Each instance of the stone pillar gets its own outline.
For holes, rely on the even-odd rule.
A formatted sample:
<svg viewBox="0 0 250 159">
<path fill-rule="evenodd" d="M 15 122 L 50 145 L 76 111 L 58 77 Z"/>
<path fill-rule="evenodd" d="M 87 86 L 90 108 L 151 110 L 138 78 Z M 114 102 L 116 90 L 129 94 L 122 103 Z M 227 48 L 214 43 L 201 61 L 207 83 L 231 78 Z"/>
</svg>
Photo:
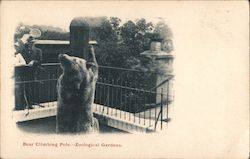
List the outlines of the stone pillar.
<svg viewBox="0 0 250 159">
<path fill-rule="evenodd" d="M 150 50 L 141 53 L 142 65 L 150 70 L 151 72 L 156 73 L 156 83 L 152 85 L 156 86 L 156 88 L 154 91 L 158 92 L 156 93 L 161 93 L 162 89 L 164 94 L 163 99 L 163 101 L 166 105 L 167 98 L 167 94 L 169 95 L 169 99 L 170 101 L 173 94 L 172 85 L 173 87 L 172 80 L 170 80 L 168 87 L 168 82 L 164 82 L 168 79 L 173 77 L 173 59 L 174 59 L 173 55 L 172 55 L 161 50 L 161 41 L 156 40 L 152 40 L 150 46 Z M 161 95 L 159 94 L 157 95 L 156 96 L 156 103 L 160 104 L 161 100 Z M 167 90 L 169 90 L 169 93 L 167 93 Z"/>
<path fill-rule="evenodd" d="M 89 46 L 89 33 L 90 29 L 89 24 L 83 19 L 85 18 L 76 18 L 72 20 L 70 26 L 70 41 L 71 55 L 83 58 L 87 60 L 88 60 Z"/>
</svg>

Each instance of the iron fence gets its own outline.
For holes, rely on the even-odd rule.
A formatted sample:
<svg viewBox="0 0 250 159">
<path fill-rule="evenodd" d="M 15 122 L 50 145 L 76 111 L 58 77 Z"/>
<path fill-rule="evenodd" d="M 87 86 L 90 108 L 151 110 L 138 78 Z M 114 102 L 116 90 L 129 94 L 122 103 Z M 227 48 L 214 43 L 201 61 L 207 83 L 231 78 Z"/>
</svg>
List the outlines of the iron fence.
<svg viewBox="0 0 250 159">
<path fill-rule="evenodd" d="M 155 84 L 158 77 L 163 78 L 155 73 L 119 68 L 103 66 L 99 66 L 99 76 L 96 87 L 94 104 L 95 102 L 94 111 L 133 122 L 150 126 L 154 125 L 156 127 L 158 121 L 160 121 L 162 127 L 163 121 L 168 121 L 168 108 L 172 101 L 172 99 L 169 88 L 170 88 L 170 81 L 173 76 L 164 76 L 164 80 L 157 86 Z M 54 106 L 55 102 L 57 99 L 56 83 L 58 78 L 62 72 L 58 63 L 50 63 L 46 64 L 42 64 L 41 68 L 37 69 L 26 66 L 16 67 L 15 70 L 15 110 L 32 109 L 33 105 L 44 107 Z M 166 87 L 161 87 L 164 83 Z"/>
</svg>

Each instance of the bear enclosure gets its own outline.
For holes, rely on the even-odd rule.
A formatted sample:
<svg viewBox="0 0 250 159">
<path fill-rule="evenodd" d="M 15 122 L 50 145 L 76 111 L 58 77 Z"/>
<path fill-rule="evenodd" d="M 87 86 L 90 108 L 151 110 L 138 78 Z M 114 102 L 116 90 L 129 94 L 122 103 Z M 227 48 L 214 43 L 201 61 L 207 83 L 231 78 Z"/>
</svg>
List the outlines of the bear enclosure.
<svg viewBox="0 0 250 159">
<path fill-rule="evenodd" d="M 155 84 L 157 73 L 151 72 L 147 72 L 135 70 L 103 66 L 99 66 L 99 77 L 96 85 L 95 98 L 93 106 L 93 111 L 95 115 L 96 111 L 99 115 L 105 115 L 112 116 L 119 119 L 125 120 L 132 123 L 139 124 L 156 129 L 157 123 L 160 123 L 161 129 L 163 122 L 169 121 L 169 111 L 168 113 L 169 106 L 173 101 L 173 96 L 170 92 L 169 85 L 172 79 L 173 75 L 164 76 L 163 82 L 157 86 Z M 29 116 L 31 111 L 39 109 L 39 110 L 56 107 L 57 95 L 57 91 L 56 86 L 58 78 L 62 72 L 59 63 L 44 63 L 41 70 L 38 72 L 27 66 L 21 66 L 15 67 L 15 110 L 18 111 L 28 110 L 31 106 L 34 108 L 27 111 L 26 115 Z M 166 89 L 162 88 L 162 85 L 166 85 Z"/>
<path fill-rule="evenodd" d="M 163 123 L 168 123 L 169 119 L 169 107 L 173 102 L 172 82 L 173 78 L 172 71 L 172 66 L 173 56 L 165 52 L 161 51 L 161 42 L 152 40 L 150 50 L 140 53 L 144 59 L 141 60 L 142 64 L 148 63 L 148 66 L 155 69 L 138 70 L 140 69 L 130 69 L 106 66 L 99 66 L 98 80 L 96 86 L 94 103 L 91 108 L 94 114 L 99 120 L 99 122 L 106 122 L 106 124 L 115 123 L 127 124 L 130 129 L 142 129 L 148 131 L 156 131 L 158 127 L 161 131 L 163 128 Z M 70 41 L 46 40 L 37 40 L 34 45 L 43 50 L 43 63 L 39 70 L 33 67 L 23 66 L 15 66 L 15 111 L 17 115 L 17 122 L 38 119 L 56 115 L 57 99 L 57 80 L 62 72 L 59 64 L 57 58 L 59 54 L 64 53 L 86 59 L 87 62 L 90 58 L 88 54 L 89 49 L 89 45 L 92 45 L 89 36 L 91 28 L 90 23 L 82 18 L 76 18 L 71 21 L 70 28 Z M 125 130 L 129 130 L 127 127 Z"/>
</svg>

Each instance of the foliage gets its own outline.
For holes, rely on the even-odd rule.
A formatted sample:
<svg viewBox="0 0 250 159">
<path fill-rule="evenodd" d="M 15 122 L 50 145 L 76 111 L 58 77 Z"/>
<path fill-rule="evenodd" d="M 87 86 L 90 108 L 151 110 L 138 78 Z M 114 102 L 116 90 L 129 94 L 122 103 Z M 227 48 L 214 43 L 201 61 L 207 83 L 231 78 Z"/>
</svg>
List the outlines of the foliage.
<svg viewBox="0 0 250 159">
<path fill-rule="evenodd" d="M 67 32 L 64 30 L 58 27 L 49 26 L 45 25 L 26 25 L 22 23 L 20 23 L 17 27 L 14 36 L 14 41 L 18 41 L 16 40 L 20 38 L 25 34 L 28 34 L 30 31 L 30 29 L 35 28 L 40 30 L 42 34 L 43 35 L 39 38 L 37 39 L 44 40 L 68 40 L 69 38 L 69 32 Z"/>
<path fill-rule="evenodd" d="M 145 18 L 138 19 L 135 21 L 129 20 L 122 24 L 121 18 L 113 17 L 84 17 L 89 22 L 91 30 L 90 31 L 90 40 L 96 40 L 98 44 L 95 48 L 96 48 L 96 54 L 99 65 L 104 65 L 109 66 L 131 68 L 135 68 L 139 65 L 140 61 L 140 54 L 144 51 L 149 49 L 151 37 L 155 34 L 159 34 L 163 41 L 163 50 L 169 53 L 173 50 L 172 39 L 173 36 L 171 31 L 167 24 L 163 21 L 158 22 L 154 27 L 153 22 L 147 22 Z M 55 40 L 69 40 L 69 33 L 62 29 L 58 27 L 49 26 L 45 25 L 27 25 L 20 23 L 17 27 L 14 37 L 15 42 L 19 38 L 21 38 L 23 34 L 30 32 L 30 28 L 36 28 L 41 30 L 42 36 L 38 39 Z"/>
</svg>

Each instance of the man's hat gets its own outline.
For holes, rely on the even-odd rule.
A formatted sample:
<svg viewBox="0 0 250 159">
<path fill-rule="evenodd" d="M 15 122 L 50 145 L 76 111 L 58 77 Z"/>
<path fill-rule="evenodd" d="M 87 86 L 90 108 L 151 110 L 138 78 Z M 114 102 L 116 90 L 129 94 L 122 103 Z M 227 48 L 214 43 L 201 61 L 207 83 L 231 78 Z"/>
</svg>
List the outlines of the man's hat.
<svg viewBox="0 0 250 159">
<path fill-rule="evenodd" d="M 31 31 L 29 33 L 31 37 L 35 38 L 39 38 L 41 35 L 41 31 L 38 29 L 34 28 L 29 30 Z"/>
</svg>

